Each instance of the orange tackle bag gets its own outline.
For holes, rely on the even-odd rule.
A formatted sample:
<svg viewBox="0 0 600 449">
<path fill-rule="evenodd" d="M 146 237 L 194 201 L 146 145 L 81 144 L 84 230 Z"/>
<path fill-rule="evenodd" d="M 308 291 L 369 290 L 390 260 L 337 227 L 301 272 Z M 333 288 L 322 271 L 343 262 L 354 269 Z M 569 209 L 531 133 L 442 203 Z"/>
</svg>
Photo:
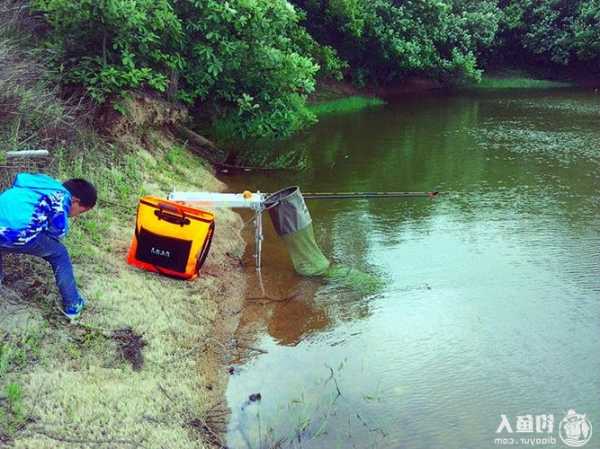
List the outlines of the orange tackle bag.
<svg viewBox="0 0 600 449">
<path fill-rule="evenodd" d="M 135 267 L 173 277 L 190 280 L 196 278 L 208 254 L 214 231 L 214 217 L 212 213 L 196 209 L 171 201 L 151 196 L 141 198 L 138 205 L 135 229 L 135 233 L 127 257 L 127 262 Z"/>
</svg>

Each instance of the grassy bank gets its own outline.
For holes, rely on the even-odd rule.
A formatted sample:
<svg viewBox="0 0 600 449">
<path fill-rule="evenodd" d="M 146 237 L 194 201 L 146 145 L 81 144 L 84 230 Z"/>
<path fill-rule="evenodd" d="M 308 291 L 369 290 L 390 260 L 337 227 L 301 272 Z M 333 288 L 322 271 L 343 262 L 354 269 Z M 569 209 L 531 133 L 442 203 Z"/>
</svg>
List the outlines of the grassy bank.
<svg viewBox="0 0 600 449">
<path fill-rule="evenodd" d="M 318 84 L 316 91 L 309 98 L 307 104 L 309 111 L 314 114 L 317 118 L 321 116 L 338 113 L 342 113 L 355 112 L 362 109 L 370 107 L 383 105 L 386 102 L 372 92 L 359 88 L 351 83 L 343 81 L 321 80 Z"/>
<path fill-rule="evenodd" d="M 227 338 L 227 326 L 221 327 L 229 309 L 239 308 L 244 284 L 238 262 L 244 245 L 239 236 L 240 218 L 228 210 L 217 213 L 217 234 L 201 278 L 193 282 L 171 280 L 126 266 L 125 258 L 133 230 L 136 198 L 146 192 L 163 197 L 173 185 L 186 190 L 219 190 L 222 186 L 184 147 L 176 146 L 141 148 L 131 151 L 118 144 L 104 146 L 96 142 L 78 150 L 66 149 L 56 157 L 53 173 L 59 177 L 86 176 L 98 186 L 102 201 L 97 209 L 77 220 L 66 242 L 73 259 L 77 280 L 89 304 L 79 325 L 71 326 L 64 321 L 54 305 L 59 300 L 48 265 L 39 260 L 15 256 L 5 261 L 8 287 L 2 290 L 3 341 L 0 353 L 0 389 L 7 397 L 0 404 L 1 438 L 19 448 L 29 449 L 66 447 L 75 442 L 81 447 L 111 447 L 182 448 L 207 447 L 212 439 L 202 422 L 210 421 L 211 413 L 222 413 L 226 371 L 221 369 L 219 341 Z"/>
<path fill-rule="evenodd" d="M 384 105 L 385 103 L 381 98 L 357 96 L 350 96 L 350 97 L 330 99 L 331 100 L 324 101 L 317 103 L 310 104 L 309 109 L 318 117 L 338 113 L 344 113 L 355 112 L 370 107 Z"/>
<path fill-rule="evenodd" d="M 575 84 L 564 81 L 558 81 L 546 79 L 542 79 L 523 71 L 511 70 L 512 71 L 492 72 L 484 74 L 480 83 L 467 86 L 467 90 L 482 90 L 505 89 L 543 89 L 571 87 Z"/>
<path fill-rule="evenodd" d="M 5 187 L 17 171 L 44 171 L 62 179 L 81 175 L 97 185 L 100 198 L 97 208 L 74 221 L 66 243 L 72 257 L 77 281 L 89 303 L 78 325 L 68 325 L 54 305 L 60 300 L 48 265 L 39 259 L 22 256 L 4 257 L 6 280 L 0 294 L 0 445 L 26 449 L 79 447 L 86 448 L 201 448 L 221 445 L 216 429 L 226 410 L 223 400 L 227 374 L 222 367 L 223 344 L 234 331 L 245 284 L 239 262 L 245 244 L 239 234 L 241 219 L 230 211 L 217 211 L 215 239 L 201 277 L 193 282 L 173 280 L 134 269 L 124 262 L 131 239 L 137 200 L 141 194 L 165 195 L 174 187 L 185 190 L 219 190 L 224 187 L 204 164 L 167 130 L 171 122 L 180 118 L 181 111 L 141 94 L 106 121 L 102 137 L 84 120 L 88 110 L 59 98 L 35 52 L 16 38 L 14 23 L 0 23 L 0 153 L 10 149 L 47 148 L 52 157 L 35 163 L 23 161 L 0 167 L 0 179 Z M 7 17 L 6 10 L 0 11 L 3 21 Z"/>
<path fill-rule="evenodd" d="M 136 195 L 141 191 L 164 196 L 168 184 L 187 189 L 219 189 L 218 183 L 183 148 L 175 147 L 168 150 L 139 150 L 125 156 L 121 165 L 103 165 L 100 161 L 107 153 L 84 152 L 88 157 L 60 163 L 62 176 L 86 175 L 95 181 L 106 200 L 94 211 L 74 223 L 67 241 L 80 287 L 89 304 L 79 325 L 71 326 L 64 321 L 54 306 L 58 298 L 49 268 L 41 261 L 15 257 L 7 261 L 7 287 L 3 291 L 3 341 L 1 351 L 0 387 L 8 399 L 1 403 L 2 438 L 12 442 L 15 448 L 56 448 L 78 440 L 83 447 L 140 445 L 149 448 L 183 448 L 204 447 L 205 429 L 193 424 L 208 420 L 222 399 L 225 371 L 220 375 L 219 355 L 212 349 L 219 340 L 214 328 L 223 318 L 228 307 L 239 307 L 244 284 L 235 259 L 241 255 L 243 244 L 238 234 L 239 218 L 229 211 L 217 214 L 217 234 L 201 280 L 190 282 L 172 280 L 139 271 L 125 264 L 125 256 L 131 239 Z"/>
</svg>

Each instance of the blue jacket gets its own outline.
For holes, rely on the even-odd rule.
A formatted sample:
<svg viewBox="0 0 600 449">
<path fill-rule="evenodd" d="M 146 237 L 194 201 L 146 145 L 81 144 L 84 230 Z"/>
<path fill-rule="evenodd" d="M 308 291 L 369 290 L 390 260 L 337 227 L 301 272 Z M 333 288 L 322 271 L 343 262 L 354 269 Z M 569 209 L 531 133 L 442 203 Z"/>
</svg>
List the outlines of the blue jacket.
<svg viewBox="0 0 600 449">
<path fill-rule="evenodd" d="M 46 232 L 52 236 L 58 238 L 64 237 L 68 230 L 68 219 L 72 198 L 70 192 L 58 181 L 46 175 L 36 174 L 20 173 L 16 177 L 12 187 L 0 194 L 0 246 L 9 247 L 17 247 L 25 244 L 32 240 L 41 232 Z"/>
</svg>

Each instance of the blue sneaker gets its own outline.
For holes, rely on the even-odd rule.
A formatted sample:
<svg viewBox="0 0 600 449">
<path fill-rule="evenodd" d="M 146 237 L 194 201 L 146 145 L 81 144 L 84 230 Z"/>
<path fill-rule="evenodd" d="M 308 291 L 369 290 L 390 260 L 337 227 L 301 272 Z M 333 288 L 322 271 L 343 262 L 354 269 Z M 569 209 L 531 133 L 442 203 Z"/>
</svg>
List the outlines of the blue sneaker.
<svg viewBox="0 0 600 449">
<path fill-rule="evenodd" d="M 77 319 L 80 317 L 81 313 L 85 306 L 86 302 L 84 298 L 80 296 L 80 301 L 76 303 L 65 306 L 60 310 L 68 319 L 72 321 Z"/>
</svg>

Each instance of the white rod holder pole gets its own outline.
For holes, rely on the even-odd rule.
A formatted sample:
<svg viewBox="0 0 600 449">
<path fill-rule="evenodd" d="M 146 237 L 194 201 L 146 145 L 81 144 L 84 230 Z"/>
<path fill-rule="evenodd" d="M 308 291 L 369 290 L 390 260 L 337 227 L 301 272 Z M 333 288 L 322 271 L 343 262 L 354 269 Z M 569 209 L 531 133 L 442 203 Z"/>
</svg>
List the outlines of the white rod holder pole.
<svg viewBox="0 0 600 449">
<path fill-rule="evenodd" d="M 49 156 L 49 152 L 46 150 L 26 150 L 22 151 L 12 151 L 6 152 L 6 159 L 29 158 L 40 158 Z"/>
</svg>

